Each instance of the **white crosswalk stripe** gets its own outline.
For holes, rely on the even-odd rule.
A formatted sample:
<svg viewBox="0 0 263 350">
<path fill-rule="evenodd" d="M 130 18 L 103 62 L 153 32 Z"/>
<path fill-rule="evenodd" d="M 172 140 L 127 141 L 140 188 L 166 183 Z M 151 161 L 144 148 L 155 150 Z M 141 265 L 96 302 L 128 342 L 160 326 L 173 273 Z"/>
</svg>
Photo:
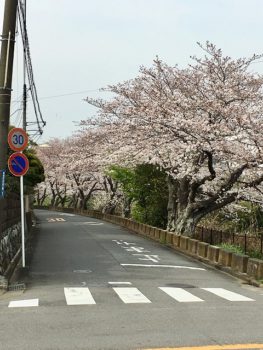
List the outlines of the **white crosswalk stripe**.
<svg viewBox="0 0 263 350">
<path fill-rule="evenodd" d="M 179 302 L 202 302 L 205 301 L 199 298 L 187 291 L 181 288 L 167 287 L 159 287 L 159 288 L 174 299 L 178 301 Z"/>
<path fill-rule="evenodd" d="M 86 288 L 81 287 L 83 288 L 64 288 L 64 292 L 67 304 L 68 305 L 89 305 L 96 304 L 96 303 L 91 294 L 89 288 L 84 287 Z"/>
<path fill-rule="evenodd" d="M 192 288 L 190 292 L 183 288 L 171 287 L 159 287 L 157 288 L 179 303 L 186 303 L 205 302 L 208 295 L 205 291 L 214 295 L 214 299 L 218 297 L 231 302 L 246 301 L 256 301 L 248 297 L 223 288 Z M 126 304 L 141 304 L 158 303 L 159 298 L 157 296 L 154 292 L 155 297 L 152 301 L 145 296 L 139 289 L 129 286 L 133 283 L 125 281 L 116 281 L 114 282 L 108 282 L 108 285 L 112 294 L 115 292 L 121 301 Z M 92 305 L 96 304 L 92 294 L 88 287 L 70 287 L 68 288 L 64 288 L 64 292 L 65 300 L 67 305 Z M 35 307 L 39 306 L 39 299 L 28 299 L 26 300 L 18 300 L 10 301 L 8 307 L 11 308 L 18 308 Z M 202 299 L 195 295 L 198 290 L 203 291 L 201 295 Z M 96 293 L 101 293 L 97 288 L 94 292 L 96 298 Z M 41 305 L 45 305 L 44 301 Z M 209 300 L 211 303 L 211 298 Z"/>
<path fill-rule="evenodd" d="M 113 289 L 117 294 L 122 301 L 127 304 L 134 303 L 151 303 L 151 301 L 145 296 L 136 288 L 134 288 L 128 287 L 130 288 L 124 287 L 115 287 L 117 288 L 113 288 Z"/>
<path fill-rule="evenodd" d="M 39 299 L 31 299 L 27 300 L 22 300 L 10 301 L 9 305 L 7 306 L 10 308 L 32 307 L 36 307 L 39 306 Z"/>
<path fill-rule="evenodd" d="M 237 293 L 232 292 L 227 290 L 223 288 L 201 288 L 220 297 L 229 301 L 255 301 L 255 300 L 244 296 Z"/>
</svg>

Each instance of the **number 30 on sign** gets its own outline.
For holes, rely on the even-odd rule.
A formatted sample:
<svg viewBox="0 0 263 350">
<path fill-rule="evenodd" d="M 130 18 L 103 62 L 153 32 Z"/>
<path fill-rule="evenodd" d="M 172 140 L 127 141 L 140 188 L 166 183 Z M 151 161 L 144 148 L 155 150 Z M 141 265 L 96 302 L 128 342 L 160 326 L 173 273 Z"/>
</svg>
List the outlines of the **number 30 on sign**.
<svg viewBox="0 0 263 350">
<path fill-rule="evenodd" d="M 10 147 L 13 151 L 20 151 L 24 150 L 27 146 L 28 142 L 28 137 L 25 131 L 21 128 L 14 128 L 9 132 L 8 137 L 8 143 Z"/>
</svg>

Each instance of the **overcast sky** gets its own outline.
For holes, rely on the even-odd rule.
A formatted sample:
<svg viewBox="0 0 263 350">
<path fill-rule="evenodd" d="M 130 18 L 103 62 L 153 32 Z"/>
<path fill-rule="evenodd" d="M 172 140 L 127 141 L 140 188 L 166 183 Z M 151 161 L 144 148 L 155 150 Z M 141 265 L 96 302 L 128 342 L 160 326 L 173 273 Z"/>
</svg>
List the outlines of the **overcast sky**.
<svg viewBox="0 0 263 350">
<path fill-rule="evenodd" d="M 43 115 L 47 123 L 42 137 L 39 142 L 44 142 L 53 137 L 67 137 L 77 128 L 74 123 L 94 114 L 94 110 L 82 100 L 87 96 L 93 97 L 104 96 L 98 89 L 136 76 L 140 65 L 150 66 L 156 55 L 171 65 L 178 64 L 182 67 L 190 63 L 190 55 L 203 55 L 196 43 L 208 40 L 224 50 L 225 54 L 236 58 L 250 56 L 255 53 L 263 53 L 263 0 L 76 0 L 27 0 L 27 24 L 35 79 Z M 20 67 L 22 60 L 21 39 L 18 35 L 13 82 L 13 100 L 21 99 L 22 90 L 22 73 Z M 11 122 L 19 126 L 20 112 L 12 114 Z M 2 27 L 4 0 L 0 0 L 0 19 Z M 254 70 L 263 73 L 263 62 L 254 65 Z M 34 119 L 32 108 L 29 108 L 29 121 Z M 12 112 L 19 106 L 14 102 Z"/>
</svg>

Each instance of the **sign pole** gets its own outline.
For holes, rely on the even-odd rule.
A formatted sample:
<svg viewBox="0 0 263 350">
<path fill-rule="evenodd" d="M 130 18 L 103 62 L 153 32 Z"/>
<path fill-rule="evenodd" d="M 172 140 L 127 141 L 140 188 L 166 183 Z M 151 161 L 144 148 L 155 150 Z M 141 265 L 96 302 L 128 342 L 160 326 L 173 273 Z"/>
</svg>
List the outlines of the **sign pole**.
<svg viewBox="0 0 263 350">
<path fill-rule="evenodd" d="M 22 237 L 21 242 L 22 248 L 21 246 L 22 252 L 22 267 L 25 268 L 25 226 L 24 193 L 24 181 L 23 177 L 27 172 L 29 168 L 29 163 L 28 159 L 22 152 L 26 147 L 28 143 L 28 137 L 24 129 L 18 128 L 13 128 L 8 135 L 8 143 L 11 149 L 16 152 L 11 155 L 8 160 L 8 167 L 10 172 L 15 176 L 20 176 L 20 189 L 21 211 L 21 235 Z"/>
<path fill-rule="evenodd" d="M 20 188 L 21 206 L 21 224 L 22 242 L 22 266 L 24 269 L 25 265 L 25 230 L 24 213 L 24 189 L 23 176 L 20 176 Z"/>
</svg>

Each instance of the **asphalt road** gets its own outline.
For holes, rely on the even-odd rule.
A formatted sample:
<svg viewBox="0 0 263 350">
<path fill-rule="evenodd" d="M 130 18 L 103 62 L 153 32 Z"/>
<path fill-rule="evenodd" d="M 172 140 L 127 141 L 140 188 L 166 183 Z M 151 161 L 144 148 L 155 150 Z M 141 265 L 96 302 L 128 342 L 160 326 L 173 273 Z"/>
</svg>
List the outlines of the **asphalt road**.
<svg viewBox="0 0 263 350">
<path fill-rule="evenodd" d="M 34 250 L 28 273 L 24 278 L 27 287 L 25 292 L 8 292 L 0 297 L 0 350 L 19 350 L 57 349 L 70 350 L 76 349 L 109 350 L 142 349 L 189 346 L 213 346 L 231 344 L 263 344 L 263 290 L 243 284 L 239 281 L 225 274 L 177 253 L 171 249 L 129 232 L 123 228 L 91 218 L 48 211 L 36 210 L 37 222 Z"/>
</svg>

